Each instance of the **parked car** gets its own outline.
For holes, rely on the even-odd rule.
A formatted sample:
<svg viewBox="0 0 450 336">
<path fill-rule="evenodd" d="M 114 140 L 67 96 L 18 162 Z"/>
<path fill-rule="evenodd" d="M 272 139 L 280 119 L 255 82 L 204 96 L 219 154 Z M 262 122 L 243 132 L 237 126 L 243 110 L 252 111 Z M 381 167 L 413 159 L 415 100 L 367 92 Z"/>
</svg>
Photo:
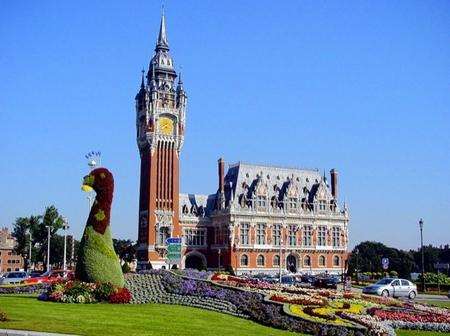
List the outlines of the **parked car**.
<svg viewBox="0 0 450 336">
<path fill-rule="evenodd" d="M 417 295 L 417 286 L 411 282 L 405 279 L 391 278 L 384 278 L 373 284 L 363 288 L 362 292 L 366 294 L 371 294 L 380 295 L 384 297 L 407 297 L 410 299 L 414 299 Z"/>
<path fill-rule="evenodd" d="M 281 277 L 281 284 L 290 285 L 294 285 L 296 284 L 296 280 L 294 276 L 286 275 Z"/>
<path fill-rule="evenodd" d="M 26 272 L 20 271 L 18 272 L 8 272 L 4 274 L 2 278 L 0 278 L 0 285 L 16 284 L 20 283 L 28 278 L 28 276 Z"/>
<path fill-rule="evenodd" d="M 48 283 L 52 283 L 62 279 L 69 279 L 69 280 L 74 278 L 74 272 L 72 271 L 66 270 L 68 271 L 60 270 L 51 270 L 47 272 L 42 274 L 42 275 L 31 278 L 26 279 L 23 283 L 29 284 Z"/>
<path fill-rule="evenodd" d="M 301 280 L 303 283 L 307 283 L 312 284 L 314 283 L 316 277 L 313 275 L 307 274 L 305 274 L 301 276 Z"/>
<path fill-rule="evenodd" d="M 329 276 L 325 277 L 318 277 L 314 280 L 313 285 L 316 288 L 320 288 L 337 289 L 337 284 L 339 283 L 339 279 L 336 277 L 332 276 Z"/>
<path fill-rule="evenodd" d="M 40 276 L 45 272 L 41 271 L 31 271 L 29 272 L 30 278 L 35 278 Z"/>
</svg>

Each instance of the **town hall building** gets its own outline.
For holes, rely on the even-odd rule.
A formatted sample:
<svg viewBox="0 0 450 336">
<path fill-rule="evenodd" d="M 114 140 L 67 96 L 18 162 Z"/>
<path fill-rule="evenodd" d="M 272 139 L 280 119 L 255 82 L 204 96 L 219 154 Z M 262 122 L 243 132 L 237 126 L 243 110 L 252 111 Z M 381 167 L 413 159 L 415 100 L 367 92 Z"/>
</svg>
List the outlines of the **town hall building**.
<svg viewBox="0 0 450 336">
<path fill-rule="evenodd" d="M 338 172 L 334 168 L 330 172 L 330 178 L 316 170 L 279 167 L 244 163 L 229 164 L 227 170 L 223 159 L 218 159 L 218 177 L 217 190 L 209 195 L 181 194 L 179 188 L 179 165 L 186 124 L 187 96 L 180 76 L 176 73 L 167 38 L 165 19 L 163 14 L 154 54 L 151 60 L 147 72 L 143 72 L 141 86 L 136 98 L 136 114 L 137 142 L 141 158 L 138 236 L 138 268 L 168 268 L 166 239 L 172 237 L 182 237 L 182 258 L 179 266 L 183 268 L 222 269 L 231 269 L 238 274 L 276 273 L 280 272 L 305 273 L 343 273 L 347 255 L 349 214 L 345 204 L 342 208 L 338 201 Z"/>
</svg>

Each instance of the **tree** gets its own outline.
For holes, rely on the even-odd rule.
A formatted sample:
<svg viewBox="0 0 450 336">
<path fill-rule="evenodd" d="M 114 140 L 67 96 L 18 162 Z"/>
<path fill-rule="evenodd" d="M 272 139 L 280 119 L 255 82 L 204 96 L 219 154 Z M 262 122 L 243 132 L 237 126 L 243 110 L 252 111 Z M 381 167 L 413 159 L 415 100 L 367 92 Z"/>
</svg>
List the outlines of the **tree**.
<svg viewBox="0 0 450 336">
<path fill-rule="evenodd" d="M 381 258 L 389 258 L 389 266 L 388 271 L 392 270 L 397 271 L 400 277 L 409 278 L 411 273 L 414 268 L 414 260 L 411 253 L 385 246 L 383 243 L 366 241 L 359 244 L 355 248 L 351 253 L 349 259 L 349 274 L 354 274 L 357 262 L 359 271 L 360 272 L 371 272 L 384 273 L 385 271 L 382 267 Z M 358 257 L 355 252 L 357 248 L 359 252 Z"/>
<path fill-rule="evenodd" d="M 27 247 L 27 243 L 29 243 L 29 239 L 27 236 L 27 232 L 29 228 L 29 218 L 27 217 L 17 217 L 13 225 L 13 228 L 12 235 L 16 240 L 16 245 L 14 249 L 15 253 L 24 257 L 28 250 Z"/>
<path fill-rule="evenodd" d="M 43 261 L 46 259 L 47 251 L 48 235 L 47 226 L 50 226 L 50 232 L 52 237 L 63 225 L 63 221 L 62 216 L 59 215 L 58 211 L 55 206 L 51 205 L 51 206 L 46 207 L 44 215 L 42 217 L 42 221 L 36 224 L 34 233 L 36 242 L 39 244 L 38 259 L 39 261 Z"/>
<path fill-rule="evenodd" d="M 136 245 L 132 240 L 114 239 L 113 238 L 113 243 L 114 249 L 119 258 L 127 262 L 131 262 L 132 260 L 136 258 Z"/>
</svg>

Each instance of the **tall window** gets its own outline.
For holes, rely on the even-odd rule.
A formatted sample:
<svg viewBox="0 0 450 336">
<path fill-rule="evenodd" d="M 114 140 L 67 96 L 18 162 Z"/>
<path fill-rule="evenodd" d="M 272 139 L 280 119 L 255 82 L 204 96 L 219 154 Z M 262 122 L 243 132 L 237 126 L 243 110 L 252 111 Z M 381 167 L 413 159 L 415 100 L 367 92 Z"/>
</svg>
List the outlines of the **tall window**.
<svg viewBox="0 0 450 336">
<path fill-rule="evenodd" d="M 159 229 L 158 242 L 159 245 L 161 246 L 165 246 L 166 244 L 166 239 L 170 237 L 169 230 L 169 228 L 167 227 L 163 227 Z"/>
<path fill-rule="evenodd" d="M 318 231 L 318 237 L 317 235 L 318 241 L 318 245 L 321 246 L 325 246 L 326 244 L 326 227 L 324 226 L 319 226 Z"/>
<path fill-rule="evenodd" d="M 339 247 L 341 245 L 340 242 L 340 236 L 341 232 L 340 231 L 340 227 L 333 227 L 332 232 L 332 241 L 333 247 Z"/>
<path fill-rule="evenodd" d="M 289 203 L 289 208 L 292 209 L 296 209 L 297 207 L 297 198 L 293 197 L 289 197 L 288 201 Z"/>
<path fill-rule="evenodd" d="M 248 256 L 244 254 L 241 257 L 240 262 L 241 266 L 248 266 Z"/>
<path fill-rule="evenodd" d="M 296 237 L 296 233 L 297 229 L 296 225 L 289 225 L 289 245 L 292 246 L 296 246 L 297 244 Z"/>
<path fill-rule="evenodd" d="M 215 229 L 215 244 L 221 245 L 226 244 L 228 243 L 229 239 L 229 233 L 227 228 L 225 227 L 219 227 Z"/>
<path fill-rule="evenodd" d="M 321 255 L 320 257 L 319 255 L 319 266 L 325 267 L 324 266 L 326 265 L 326 261 L 325 256 Z"/>
<path fill-rule="evenodd" d="M 257 206 L 260 208 L 265 208 L 266 206 L 266 196 L 262 195 L 258 195 L 257 198 Z"/>
<path fill-rule="evenodd" d="M 184 234 L 184 244 L 190 246 L 204 246 L 206 241 L 205 240 L 205 230 L 203 229 L 185 229 Z"/>
<path fill-rule="evenodd" d="M 281 239 L 281 224 L 274 224 L 272 228 L 272 239 L 273 245 L 278 246 L 280 245 Z"/>
<path fill-rule="evenodd" d="M 312 226 L 309 225 L 305 225 L 303 229 L 303 245 L 306 246 L 311 246 L 312 244 Z"/>
<path fill-rule="evenodd" d="M 273 266 L 280 266 L 280 257 L 279 255 L 275 255 L 273 258 Z"/>
<path fill-rule="evenodd" d="M 248 223 L 243 223 L 241 224 L 240 233 L 240 241 L 241 245 L 249 245 L 249 238 L 250 224 Z"/>
<path fill-rule="evenodd" d="M 340 264 L 340 257 L 338 256 L 334 256 L 333 259 L 333 266 L 339 266 Z"/>
<path fill-rule="evenodd" d="M 265 259 L 263 255 L 258 255 L 257 260 L 257 266 L 262 267 L 263 267 L 265 263 Z"/>
<path fill-rule="evenodd" d="M 264 245 L 265 243 L 265 229 L 266 225 L 263 223 L 259 223 L 257 224 L 256 239 L 256 244 L 260 245 Z"/>
<path fill-rule="evenodd" d="M 319 211 L 325 211 L 326 209 L 326 202 L 327 204 L 326 200 L 320 200 L 318 201 L 319 205 L 318 203 L 319 207 Z"/>
<path fill-rule="evenodd" d="M 311 257 L 307 255 L 307 256 L 304 257 L 304 266 L 306 267 L 310 267 L 311 265 Z"/>
</svg>

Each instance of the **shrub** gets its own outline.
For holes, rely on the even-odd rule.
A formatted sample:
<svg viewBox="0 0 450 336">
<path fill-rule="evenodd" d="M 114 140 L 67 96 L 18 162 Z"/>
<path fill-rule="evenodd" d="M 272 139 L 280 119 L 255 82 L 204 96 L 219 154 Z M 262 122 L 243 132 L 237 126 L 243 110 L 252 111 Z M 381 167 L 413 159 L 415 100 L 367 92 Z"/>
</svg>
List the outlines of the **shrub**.
<svg viewBox="0 0 450 336">
<path fill-rule="evenodd" d="M 116 291 L 115 287 L 112 284 L 108 283 L 101 283 L 96 285 L 96 287 L 93 292 L 95 299 L 99 301 L 108 301 L 110 296 Z"/>
<path fill-rule="evenodd" d="M 8 317 L 6 313 L 4 311 L 0 311 L 0 322 L 3 322 L 8 321 Z"/>
<path fill-rule="evenodd" d="M 398 272 L 397 272 L 393 270 L 389 272 L 389 275 L 392 277 L 398 277 Z"/>
<path fill-rule="evenodd" d="M 109 296 L 109 302 L 115 304 L 123 304 L 130 303 L 132 296 L 130 292 L 127 288 L 121 288 L 116 291 Z"/>
<path fill-rule="evenodd" d="M 122 270 L 123 274 L 126 274 L 131 272 L 131 269 L 128 263 L 126 262 L 124 262 L 122 266 Z"/>
</svg>

